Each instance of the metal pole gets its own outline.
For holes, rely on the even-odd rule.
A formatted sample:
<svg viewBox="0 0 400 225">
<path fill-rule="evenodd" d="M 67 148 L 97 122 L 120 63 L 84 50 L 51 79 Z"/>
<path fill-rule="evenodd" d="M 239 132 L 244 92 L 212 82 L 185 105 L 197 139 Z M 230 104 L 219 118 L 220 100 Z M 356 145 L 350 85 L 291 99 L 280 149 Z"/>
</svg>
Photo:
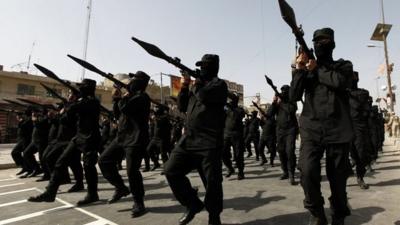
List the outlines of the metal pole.
<svg viewBox="0 0 400 225">
<path fill-rule="evenodd" d="M 384 34 L 384 47 L 385 55 L 386 67 L 387 77 L 388 91 L 391 102 L 390 103 L 390 111 L 393 112 L 394 112 L 394 107 L 393 94 L 392 90 L 391 75 L 391 69 L 389 63 L 388 51 L 387 46 L 386 36 Z"/>
<path fill-rule="evenodd" d="M 391 69 L 389 64 L 389 60 L 387 42 L 386 36 L 383 32 L 384 51 L 385 53 L 385 57 L 387 76 L 388 92 L 390 99 L 390 105 L 389 110 L 390 112 L 394 112 L 394 105 L 392 88 L 391 79 Z M 381 0 L 382 19 L 382 23 L 385 24 L 384 7 L 384 5 L 383 0 Z"/>
<path fill-rule="evenodd" d="M 91 14 L 92 4 L 92 0 L 89 0 L 87 8 L 88 12 L 87 16 L 87 20 L 85 34 L 84 46 L 83 53 L 83 60 L 87 61 L 86 60 L 87 54 L 88 42 L 89 36 L 90 22 Z M 83 80 L 85 76 L 85 70 L 83 67 L 82 72 L 81 80 Z"/>
<path fill-rule="evenodd" d="M 163 83 L 162 76 L 163 78 L 163 74 L 161 71 L 160 76 L 160 89 L 161 87 L 160 92 L 160 99 L 162 104 L 164 104 L 163 93 Z"/>
</svg>

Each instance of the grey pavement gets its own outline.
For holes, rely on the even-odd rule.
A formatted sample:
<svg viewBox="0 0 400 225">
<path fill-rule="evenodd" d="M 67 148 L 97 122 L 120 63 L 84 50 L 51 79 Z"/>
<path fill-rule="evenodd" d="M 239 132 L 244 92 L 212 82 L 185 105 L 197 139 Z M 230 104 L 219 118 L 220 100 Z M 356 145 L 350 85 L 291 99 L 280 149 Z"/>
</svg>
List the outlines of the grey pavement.
<svg viewBox="0 0 400 225">
<path fill-rule="evenodd" d="M 0 144 L 0 169 L 16 168 L 14 167 L 16 167 L 12 159 L 11 154 L 11 150 L 15 144 Z"/>
<path fill-rule="evenodd" d="M 0 224 L 64 224 L 88 224 L 97 225 L 106 224 L 175 225 L 184 210 L 174 198 L 164 176 L 160 175 L 161 170 L 143 173 L 146 192 L 145 204 L 150 212 L 141 217 L 132 219 L 129 214 L 132 203 L 132 197 L 123 198 L 120 202 L 110 205 L 105 202 L 113 193 L 113 187 L 99 175 L 99 195 L 102 200 L 90 206 L 79 208 L 73 205 L 84 196 L 85 192 L 75 193 L 64 193 L 71 185 L 61 186 L 57 201 L 53 203 L 29 203 L 25 201 L 29 196 L 36 195 L 45 190 L 46 182 L 37 183 L 34 178 L 23 179 L 15 178 L 14 174 L 19 170 L 15 169 L 0 170 Z M 300 186 L 291 186 L 285 181 L 279 180 L 280 172 L 278 161 L 275 167 L 266 166 L 262 167 L 252 158 L 246 160 L 246 180 L 238 181 L 235 176 L 224 180 L 224 210 L 221 216 L 223 224 L 268 225 L 306 225 L 308 221 L 308 213 L 302 206 L 303 192 Z M 360 190 L 356 184 L 356 177 L 349 177 L 348 188 L 349 203 L 352 209 L 352 215 L 346 219 L 346 225 L 400 225 L 400 149 L 396 147 L 391 139 L 384 148 L 384 152 L 374 166 L 375 171 L 367 175 L 366 180 L 371 186 L 369 190 Z M 192 172 L 190 175 L 193 185 L 199 187 L 200 197 L 204 198 L 204 189 L 197 174 Z M 191 225 L 207 224 L 208 215 L 205 210 L 196 216 Z M 326 202 L 330 192 L 328 183 L 323 175 L 322 189 Z M 330 215 L 329 204 L 325 204 L 326 214 Z M 126 173 L 121 171 L 126 182 Z"/>
</svg>

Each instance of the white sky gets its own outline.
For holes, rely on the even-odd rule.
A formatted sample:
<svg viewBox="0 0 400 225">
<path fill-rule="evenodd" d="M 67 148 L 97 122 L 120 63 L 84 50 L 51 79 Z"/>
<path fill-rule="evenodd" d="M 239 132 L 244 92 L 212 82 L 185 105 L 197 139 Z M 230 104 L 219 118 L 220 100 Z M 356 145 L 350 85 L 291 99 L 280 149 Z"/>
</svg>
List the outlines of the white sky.
<svg viewBox="0 0 400 225">
<path fill-rule="evenodd" d="M 93 0 L 93 7 L 87 60 L 107 72 L 118 73 L 134 72 L 141 69 L 152 75 L 163 73 L 178 74 L 178 69 L 161 60 L 148 55 L 142 48 L 130 40 L 130 36 L 135 36 L 148 42 L 156 44 L 169 55 L 181 58 L 182 62 L 190 67 L 205 53 L 219 54 L 221 59 L 220 77 L 244 84 L 245 96 L 251 96 L 260 91 L 263 102 L 272 100 L 272 92 L 265 82 L 263 75 L 268 73 L 278 86 L 290 82 L 290 63 L 294 53 L 294 38 L 289 28 L 281 19 L 277 1 L 273 0 L 111 0 Z M 32 48 L 32 42 L 36 43 L 32 52 L 32 63 L 38 63 L 47 67 L 66 79 L 77 80 L 81 77 L 81 67 L 66 57 L 67 53 L 82 58 L 86 15 L 87 0 L 0 0 L 0 27 L 2 31 L 0 37 L 0 64 L 5 66 L 6 70 L 20 70 L 19 63 L 26 63 Z M 298 22 L 302 24 L 306 34 L 305 39 L 311 46 L 311 36 L 315 29 L 328 26 L 335 30 L 336 42 L 335 58 L 344 58 L 353 61 L 354 69 L 360 72 L 360 86 L 369 90 L 373 96 L 377 96 L 375 79 L 379 65 L 384 62 L 383 48 L 366 48 L 372 33 L 377 23 L 381 21 L 380 0 L 286 0 L 294 8 Z M 388 38 L 390 61 L 396 65 L 392 75 L 394 84 L 398 86 L 400 62 L 400 13 L 400 0 L 384 0 L 386 23 L 394 24 Z M 87 72 L 89 78 L 101 80 L 99 76 Z M 387 84 L 384 77 L 377 81 L 379 86 Z M 373 43 L 377 45 L 383 45 L 379 42 Z"/>
</svg>

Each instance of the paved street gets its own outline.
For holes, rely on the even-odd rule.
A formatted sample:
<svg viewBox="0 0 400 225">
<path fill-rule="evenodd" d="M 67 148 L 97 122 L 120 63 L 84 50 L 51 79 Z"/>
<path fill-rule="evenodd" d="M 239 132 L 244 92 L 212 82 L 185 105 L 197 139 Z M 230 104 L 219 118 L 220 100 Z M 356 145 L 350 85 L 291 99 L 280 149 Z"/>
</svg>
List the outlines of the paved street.
<svg viewBox="0 0 400 225">
<path fill-rule="evenodd" d="M 84 224 L 99 225 L 104 224 L 175 225 L 184 209 L 174 199 L 164 177 L 160 175 L 160 171 L 144 173 L 146 194 L 146 205 L 149 211 L 145 216 L 134 219 L 130 218 L 130 209 L 132 205 L 131 197 L 122 199 L 120 202 L 110 205 L 105 202 L 113 194 L 113 188 L 100 176 L 99 187 L 101 201 L 88 207 L 77 208 L 73 205 L 84 196 L 84 192 L 71 194 L 64 192 L 72 185 L 65 185 L 60 188 L 57 201 L 53 203 L 29 203 L 25 201 L 29 196 L 36 195 L 43 191 L 46 183 L 37 183 L 34 178 L 18 179 L 14 175 L 19 169 L 0 170 L 0 224 L 69 224 L 73 225 Z M 303 193 L 300 186 L 290 186 L 286 181 L 279 181 L 280 171 L 279 166 L 273 167 L 259 167 L 254 158 L 246 159 L 246 180 L 238 181 L 234 177 L 224 180 L 224 211 L 222 215 L 223 224 L 270 225 L 306 225 L 308 220 L 308 214 L 302 207 Z M 356 180 L 353 176 L 349 180 L 348 189 L 349 201 L 352 209 L 352 215 L 345 222 L 349 225 L 359 225 L 363 224 L 378 225 L 400 225 L 400 151 L 389 143 L 384 148 L 384 153 L 375 165 L 375 172 L 368 174 L 366 181 L 372 185 L 369 190 L 361 191 L 356 184 Z M 204 211 L 197 215 L 191 224 L 207 224 L 207 213 Z M 204 189 L 197 174 L 193 173 L 191 177 L 194 185 L 200 187 L 200 195 L 204 197 Z M 329 187 L 324 175 L 323 190 L 326 201 L 329 194 Z M 329 205 L 325 205 L 326 211 L 329 216 Z M 125 172 L 122 172 L 126 181 Z"/>
</svg>

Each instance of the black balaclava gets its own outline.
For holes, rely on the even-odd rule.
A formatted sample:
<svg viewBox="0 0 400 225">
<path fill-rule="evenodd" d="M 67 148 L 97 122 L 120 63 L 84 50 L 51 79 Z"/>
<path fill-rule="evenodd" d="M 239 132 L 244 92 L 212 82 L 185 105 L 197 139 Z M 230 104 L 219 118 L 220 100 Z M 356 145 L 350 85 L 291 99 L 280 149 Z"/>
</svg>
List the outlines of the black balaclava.
<svg viewBox="0 0 400 225">
<path fill-rule="evenodd" d="M 32 116 L 32 111 L 33 111 L 32 107 L 28 107 L 24 112 L 25 116 L 30 117 Z"/>
<path fill-rule="evenodd" d="M 141 71 L 138 71 L 134 74 L 132 74 L 132 80 L 129 82 L 128 87 L 130 93 L 134 93 L 138 91 L 145 91 L 146 88 L 148 84 L 150 77 L 145 73 Z"/>
<path fill-rule="evenodd" d="M 289 97 L 289 92 L 290 86 L 288 85 L 283 85 L 281 88 L 281 92 L 280 96 L 283 101 L 288 101 Z"/>
<path fill-rule="evenodd" d="M 252 113 L 252 118 L 256 118 L 258 113 L 257 111 L 252 111 L 251 115 Z"/>
<path fill-rule="evenodd" d="M 233 107 L 237 107 L 238 105 L 239 98 L 236 94 L 232 94 L 227 97 L 229 97 L 228 100 L 228 104 Z"/>
<path fill-rule="evenodd" d="M 164 114 L 164 108 L 160 106 L 155 106 L 154 111 L 154 115 L 159 116 Z"/>
<path fill-rule="evenodd" d="M 352 87 L 353 89 L 357 89 L 358 87 L 359 77 L 359 73 L 356 71 L 353 72 L 352 83 Z"/>
<path fill-rule="evenodd" d="M 95 96 L 96 82 L 96 81 L 89 79 L 83 79 L 81 83 L 78 84 L 81 97 L 86 97 L 90 96 L 94 97 Z"/>
<path fill-rule="evenodd" d="M 330 28 L 323 28 L 315 31 L 313 37 L 314 47 L 314 51 L 317 58 L 317 61 L 321 63 L 328 63 L 333 61 L 332 55 L 333 53 L 333 49 L 335 48 L 334 35 L 334 31 Z"/>
<path fill-rule="evenodd" d="M 219 69 L 219 56 L 217 55 L 209 54 L 205 54 L 202 58 L 200 62 L 199 60 L 196 64 L 196 66 L 200 66 L 200 79 L 204 81 L 209 81 L 213 79 L 215 77 L 217 77 Z"/>
<path fill-rule="evenodd" d="M 379 113 L 379 109 L 377 105 L 373 105 L 372 108 L 372 110 L 374 114 L 378 114 Z"/>
<path fill-rule="evenodd" d="M 371 95 L 370 97 L 369 95 L 368 100 L 369 105 L 372 105 L 373 101 L 373 99 Z"/>
</svg>

